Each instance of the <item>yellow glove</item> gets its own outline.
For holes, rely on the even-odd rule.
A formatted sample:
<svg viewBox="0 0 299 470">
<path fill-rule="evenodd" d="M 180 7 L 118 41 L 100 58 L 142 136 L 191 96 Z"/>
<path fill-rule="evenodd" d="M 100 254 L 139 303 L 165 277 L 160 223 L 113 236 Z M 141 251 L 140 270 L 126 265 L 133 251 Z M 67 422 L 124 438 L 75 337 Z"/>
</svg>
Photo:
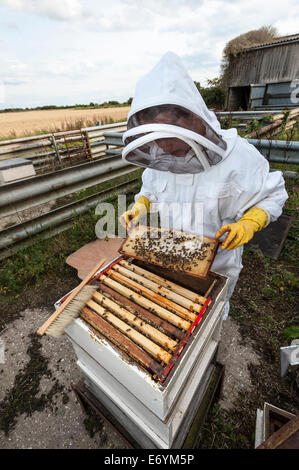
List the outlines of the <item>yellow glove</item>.
<svg viewBox="0 0 299 470">
<path fill-rule="evenodd" d="M 136 225 L 141 217 L 146 215 L 148 211 L 149 212 L 151 204 L 150 200 L 144 196 L 141 196 L 133 206 L 132 209 L 125 212 L 120 216 L 120 221 L 123 227 L 126 228 L 126 227 L 132 225 L 130 224 Z"/>
<path fill-rule="evenodd" d="M 221 248 L 229 250 L 234 249 L 246 243 L 252 239 L 256 231 L 258 231 L 265 227 L 268 221 L 268 217 L 267 213 L 263 210 L 257 207 L 253 207 L 247 212 L 244 215 L 238 222 L 226 225 L 220 228 L 215 235 L 215 239 L 221 237 L 224 233 L 229 232 L 229 233 L 221 245 Z"/>
</svg>

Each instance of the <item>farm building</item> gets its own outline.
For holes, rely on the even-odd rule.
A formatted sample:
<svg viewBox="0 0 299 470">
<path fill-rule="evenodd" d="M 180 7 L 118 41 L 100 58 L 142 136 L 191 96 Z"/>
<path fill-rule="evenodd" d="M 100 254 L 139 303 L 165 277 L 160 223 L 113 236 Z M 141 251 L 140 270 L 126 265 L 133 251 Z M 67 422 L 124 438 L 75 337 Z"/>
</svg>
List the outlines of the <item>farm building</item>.
<svg viewBox="0 0 299 470">
<path fill-rule="evenodd" d="M 298 99 L 295 90 L 299 88 L 299 34 L 296 34 L 275 39 L 268 43 L 244 49 L 234 57 L 231 57 L 228 70 L 228 90 L 226 107 L 229 111 L 271 108 L 289 108 L 298 106 Z"/>
</svg>

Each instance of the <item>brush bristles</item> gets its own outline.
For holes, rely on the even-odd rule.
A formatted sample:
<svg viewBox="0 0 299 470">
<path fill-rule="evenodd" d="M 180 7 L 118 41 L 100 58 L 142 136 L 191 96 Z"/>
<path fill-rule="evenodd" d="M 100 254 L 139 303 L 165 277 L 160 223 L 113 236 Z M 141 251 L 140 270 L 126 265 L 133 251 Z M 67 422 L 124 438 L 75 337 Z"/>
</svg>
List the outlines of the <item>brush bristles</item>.
<svg viewBox="0 0 299 470">
<path fill-rule="evenodd" d="M 76 296 L 49 327 L 45 333 L 48 335 L 55 337 L 60 337 L 63 333 L 65 329 L 73 320 L 79 316 L 81 310 L 85 305 L 87 301 L 91 298 L 93 293 L 97 288 L 96 286 L 84 286 L 80 292 Z"/>
</svg>

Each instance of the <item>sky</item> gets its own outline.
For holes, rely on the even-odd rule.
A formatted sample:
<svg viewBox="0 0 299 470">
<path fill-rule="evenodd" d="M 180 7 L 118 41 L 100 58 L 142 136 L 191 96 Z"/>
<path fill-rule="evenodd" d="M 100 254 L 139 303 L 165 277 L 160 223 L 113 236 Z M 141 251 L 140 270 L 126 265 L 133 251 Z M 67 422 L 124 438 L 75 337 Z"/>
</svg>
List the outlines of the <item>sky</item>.
<svg viewBox="0 0 299 470">
<path fill-rule="evenodd" d="M 180 56 L 192 79 L 206 86 L 207 80 L 219 76 L 223 49 L 228 41 L 239 35 L 263 26 L 274 25 L 281 36 L 299 32 L 299 2 L 295 0 L 227 0 L 0 0 L 0 109 L 15 107 L 34 107 L 47 104 L 66 105 L 114 100 L 122 102 L 133 96 L 137 80 L 154 66 L 166 51 L 172 51 Z"/>
</svg>

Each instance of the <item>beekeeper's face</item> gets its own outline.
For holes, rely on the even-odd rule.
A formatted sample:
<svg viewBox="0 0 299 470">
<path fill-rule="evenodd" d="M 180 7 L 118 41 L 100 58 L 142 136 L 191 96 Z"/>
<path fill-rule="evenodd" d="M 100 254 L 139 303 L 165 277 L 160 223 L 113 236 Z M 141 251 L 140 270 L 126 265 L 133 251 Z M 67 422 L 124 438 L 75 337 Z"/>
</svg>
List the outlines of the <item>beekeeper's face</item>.
<svg viewBox="0 0 299 470">
<path fill-rule="evenodd" d="M 149 108 L 140 112 L 138 117 L 140 124 L 165 124 L 179 126 L 193 131 L 204 136 L 205 133 L 205 127 L 199 119 L 194 114 L 180 108 L 172 106 L 164 106 L 157 107 Z M 164 138 L 154 140 L 160 148 L 166 153 L 168 153 L 177 157 L 183 157 L 190 150 L 190 146 L 182 140 L 178 138 Z"/>
<path fill-rule="evenodd" d="M 226 145 L 220 136 L 209 126 L 202 116 L 176 104 L 164 104 L 148 107 L 136 112 L 129 117 L 126 131 L 123 136 L 124 148 L 122 154 L 123 159 L 133 164 L 160 171 L 167 171 L 178 174 L 190 173 L 195 174 L 207 170 L 221 161 Z"/>
</svg>

